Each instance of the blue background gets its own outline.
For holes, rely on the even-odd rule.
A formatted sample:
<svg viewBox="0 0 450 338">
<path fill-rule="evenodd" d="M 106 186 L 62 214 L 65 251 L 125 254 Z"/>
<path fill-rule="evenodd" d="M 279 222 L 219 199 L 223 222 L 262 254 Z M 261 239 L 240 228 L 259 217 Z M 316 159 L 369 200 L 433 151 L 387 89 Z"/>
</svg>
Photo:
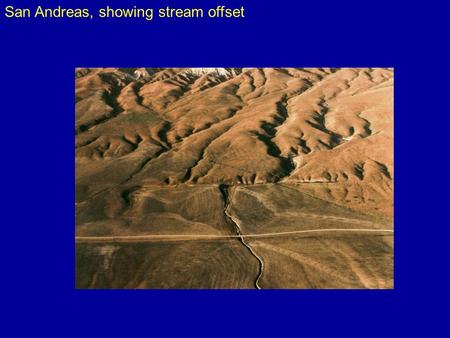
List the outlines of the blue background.
<svg viewBox="0 0 450 338">
<path fill-rule="evenodd" d="M 84 337 L 194 335 L 263 335 L 273 332 L 271 336 L 400 336 L 439 337 L 448 335 L 448 280 L 445 275 L 448 271 L 448 221 L 438 213 L 447 209 L 447 152 L 441 149 L 448 144 L 448 52 L 444 49 L 448 43 L 448 11 L 438 2 L 346 1 L 181 0 L 177 1 L 71 0 L 58 2 L 67 6 L 122 6 L 134 4 L 156 7 L 161 4 L 182 7 L 212 7 L 218 4 L 245 5 L 247 18 L 243 20 L 197 20 L 143 21 L 6 20 L 0 17 L 1 71 L 0 95 L 2 204 L 1 231 L 1 296 L 0 335 L 4 337 L 64 337 L 73 335 Z M 352 66 L 394 66 L 395 72 L 395 290 L 387 291 L 183 291 L 76 291 L 74 284 L 74 66 L 104 67 L 251 66 L 333 67 Z M 34 5 L 34 1 L 10 0 L 13 5 Z M 54 5 L 53 1 L 41 0 L 41 4 Z"/>
</svg>

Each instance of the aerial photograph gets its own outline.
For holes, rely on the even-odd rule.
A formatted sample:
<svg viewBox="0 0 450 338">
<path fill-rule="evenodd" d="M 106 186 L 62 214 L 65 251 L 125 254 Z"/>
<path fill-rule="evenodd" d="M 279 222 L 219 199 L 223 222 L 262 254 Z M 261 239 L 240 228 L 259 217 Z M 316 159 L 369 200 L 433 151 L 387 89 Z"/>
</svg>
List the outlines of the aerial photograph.
<svg viewBox="0 0 450 338">
<path fill-rule="evenodd" d="M 394 68 L 75 68 L 75 289 L 394 289 Z"/>
</svg>

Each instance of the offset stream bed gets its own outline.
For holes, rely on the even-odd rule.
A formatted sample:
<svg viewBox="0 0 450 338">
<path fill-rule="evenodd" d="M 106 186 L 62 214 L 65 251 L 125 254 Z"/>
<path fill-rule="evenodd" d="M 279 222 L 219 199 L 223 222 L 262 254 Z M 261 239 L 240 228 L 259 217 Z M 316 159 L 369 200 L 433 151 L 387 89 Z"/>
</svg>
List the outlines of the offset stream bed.
<svg viewBox="0 0 450 338">
<path fill-rule="evenodd" d="M 233 226 L 238 239 L 258 261 L 259 265 L 259 272 L 255 279 L 254 285 L 256 289 L 261 289 L 259 282 L 260 278 L 261 278 L 264 271 L 264 263 L 261 257 L 257 255 L 249 243 L 247 243 L 242 235 L 240 227 L 238 221 L 234 219 L 232 215 L 229 213 L 228 209 L 231 204 L 232 200 L 230 196 L 230 186 L 224 184 L 219 185 L 219 189 L 223 197 L 224 201 L 224 213 L 227 218 Z"/>
</svg>

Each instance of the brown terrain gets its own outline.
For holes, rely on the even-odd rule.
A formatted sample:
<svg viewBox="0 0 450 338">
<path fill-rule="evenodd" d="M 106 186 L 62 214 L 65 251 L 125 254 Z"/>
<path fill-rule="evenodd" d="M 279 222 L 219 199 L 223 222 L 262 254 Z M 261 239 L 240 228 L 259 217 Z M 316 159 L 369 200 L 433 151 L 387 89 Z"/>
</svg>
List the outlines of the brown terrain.
<svg viewBox="0 0 450 338">
<path fill-rule="evenodd" d="M 388 68 L 106 68 L 98 69 L 78 68 L 76 72 L 75 156 L 76 160 L 76 288 L 393 288 L 393 70 Z"/>
</svg>

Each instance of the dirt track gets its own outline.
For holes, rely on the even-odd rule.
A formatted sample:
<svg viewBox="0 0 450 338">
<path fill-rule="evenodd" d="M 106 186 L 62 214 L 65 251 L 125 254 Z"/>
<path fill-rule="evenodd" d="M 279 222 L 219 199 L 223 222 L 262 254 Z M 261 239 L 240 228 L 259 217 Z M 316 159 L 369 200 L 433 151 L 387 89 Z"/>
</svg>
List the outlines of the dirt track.
<svg viewBox="0 0 450 338">
<path fill-rule="evenodd" d="M 195 234 L 181 234 L 145 235 L 123 236 L 91 236 L 87 237 L 79 236 L 75 238 L 78 243 L 97 242 L 142 242 L 160 240 L 158 241 L 171 240 L 206 240 L 240 238 L 242 237 L 247 238 L 260 238 L 269 237 L 290 235 L 307 234 L 321 232 L 358 232 L 381 233 L 393 233 L 393 230 L 389 229 L 339 229 L 317 229 L 269 233 L 252 234 L 240 235 L 217 235 Z"/>
</svg>

